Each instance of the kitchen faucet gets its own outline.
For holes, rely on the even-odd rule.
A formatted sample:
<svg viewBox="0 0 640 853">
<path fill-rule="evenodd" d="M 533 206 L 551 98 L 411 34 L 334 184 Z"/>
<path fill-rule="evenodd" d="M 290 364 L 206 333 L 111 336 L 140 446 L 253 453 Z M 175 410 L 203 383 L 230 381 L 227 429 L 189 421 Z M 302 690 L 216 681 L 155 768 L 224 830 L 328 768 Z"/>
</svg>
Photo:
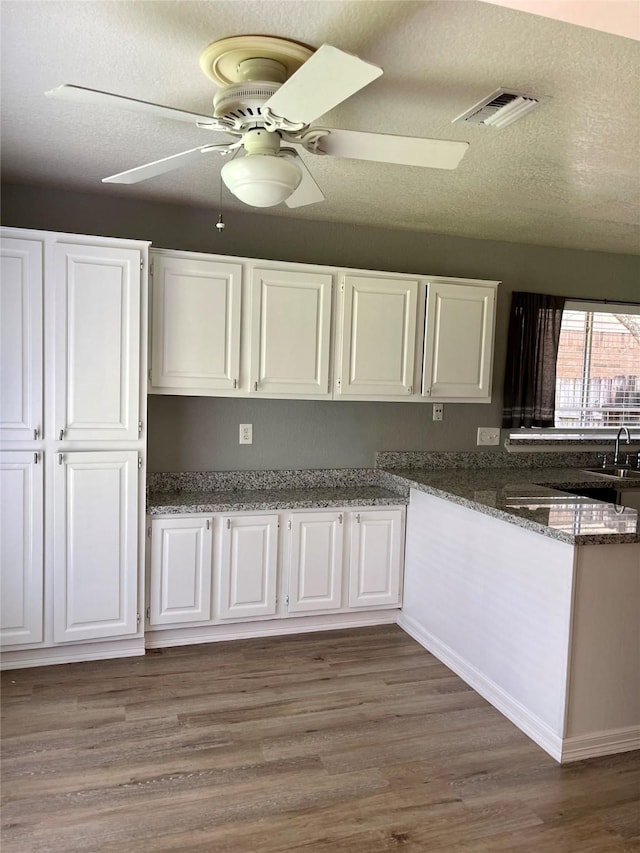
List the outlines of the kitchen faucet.
<svg viewBox="0 0 640 853">
<path fill-rule="evenodd" d="M 620 439 L 623 432 L 626 432 L 626 444 L 629 445 L 630 443 L 630 435 L 628 427 L 623 425 L 619 429 L 615 440 L 613 464 L 616 466 L 619 464 L 619 451 Z"/>
</svg>

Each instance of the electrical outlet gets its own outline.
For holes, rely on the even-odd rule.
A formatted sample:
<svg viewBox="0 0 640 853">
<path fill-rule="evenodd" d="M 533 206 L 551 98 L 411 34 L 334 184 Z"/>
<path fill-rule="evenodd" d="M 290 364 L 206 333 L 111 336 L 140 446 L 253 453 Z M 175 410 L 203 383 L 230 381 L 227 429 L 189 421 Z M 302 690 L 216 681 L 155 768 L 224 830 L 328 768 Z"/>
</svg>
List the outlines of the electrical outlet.
<svg viewBox="0 0 640 853">
<path fill-rule="evenodd" d="M 499 445 L 500 441 L 500 428 L 490 428 L 478 428 L 477 433 L 477 445 L 482 445 L 486 446 L 491 445 Z"/>
<path fill-rule="evenodd" d="M 239 424 L 239 444 L 252 444 L 252 424 Z"/>
<path fill-rule="evenodd" d="M 433 403 L 433 421 L 443 421 L 443 403 Z"/>
</svg>

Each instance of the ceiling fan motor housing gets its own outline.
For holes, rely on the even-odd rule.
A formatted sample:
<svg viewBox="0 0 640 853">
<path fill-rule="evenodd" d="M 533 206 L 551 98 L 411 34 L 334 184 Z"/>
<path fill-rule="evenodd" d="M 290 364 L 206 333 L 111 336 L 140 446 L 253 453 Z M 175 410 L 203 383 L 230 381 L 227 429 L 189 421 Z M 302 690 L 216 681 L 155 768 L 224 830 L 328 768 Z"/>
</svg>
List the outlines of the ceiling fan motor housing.
<svg viewBox="0 0 640 853">
<path fill-rule="evenodd" d="M 251 124 L 260 119 L 262 114 L 261 107 L 280 87 L 281 83 L 264 81 L 257 81 L 232 84 L 221 89 L 213 96 L 214 117 L 227 119 L 238 125 L 239 129 L 244 125 Z"/>
</svg>

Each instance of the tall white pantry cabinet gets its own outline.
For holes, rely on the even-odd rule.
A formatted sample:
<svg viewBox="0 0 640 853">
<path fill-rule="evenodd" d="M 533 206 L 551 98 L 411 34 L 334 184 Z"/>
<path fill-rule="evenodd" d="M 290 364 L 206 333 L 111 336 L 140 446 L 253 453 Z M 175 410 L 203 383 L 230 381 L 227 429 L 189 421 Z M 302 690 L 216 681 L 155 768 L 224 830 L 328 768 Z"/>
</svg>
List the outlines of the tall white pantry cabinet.
<svg viewBox="0 0 640 853">
<path fill-rule="evenodd" d="M 144 653 L 143 625 L 140 616 L 144 582 L 138 569 L 144 558 L 144 520 L 146 421 L 145 403 L 148 242 L 6 228 L 1 230 L 0 333 L 0 431 L 1 449 L 0 635 L 4 668 Z"/>
</svg>

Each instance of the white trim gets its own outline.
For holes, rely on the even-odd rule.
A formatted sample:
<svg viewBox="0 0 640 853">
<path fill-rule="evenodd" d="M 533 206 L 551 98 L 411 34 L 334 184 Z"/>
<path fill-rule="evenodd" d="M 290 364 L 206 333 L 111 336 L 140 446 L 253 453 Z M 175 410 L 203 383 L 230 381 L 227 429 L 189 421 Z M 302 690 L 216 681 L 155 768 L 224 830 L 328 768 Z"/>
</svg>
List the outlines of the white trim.
<svg viewBox="0 0 640 853">
<path fill-rule="evenodd" d="M 546 724 L 476 668 L 463 659 L 450 648 L 427 631 L 415 620 L 401 612 L 398 616 L 398 625 L 415 640 L 454 672 L 559 763 L 563 760 L 563 741 L 559 734 L 555 732 Z"/>
<path fill-rule="evenodd" d="M 155 631 L 146 634 L 146 648 L 149 649 L 250 638 L 308 633 L 329 630 L 390 624 L 396 623 L 397 617 L 397 609 L 351 613 L 316 616 L 308 616 L 286 619 L 276 619 L 228 624 Z"/>
<path fill-rule="evenodd" d="M 640 725 L 619 729 L 585 734 L 567 738 L 563 740 L 562 749 L 562 763 L 566 763 L 599 756 L 615 754 L 640 749 Z"/>
<path fill-rule="evenodd" d="M 113 659 L 137 656 L 143 656 L 145 652 L 143 636 L 131 640 L 107 642 L 60 645 L 53 647 L 5 651 L 1 657 L 0 670 L 8 670 L 98 660 Z"/>
</svg>

